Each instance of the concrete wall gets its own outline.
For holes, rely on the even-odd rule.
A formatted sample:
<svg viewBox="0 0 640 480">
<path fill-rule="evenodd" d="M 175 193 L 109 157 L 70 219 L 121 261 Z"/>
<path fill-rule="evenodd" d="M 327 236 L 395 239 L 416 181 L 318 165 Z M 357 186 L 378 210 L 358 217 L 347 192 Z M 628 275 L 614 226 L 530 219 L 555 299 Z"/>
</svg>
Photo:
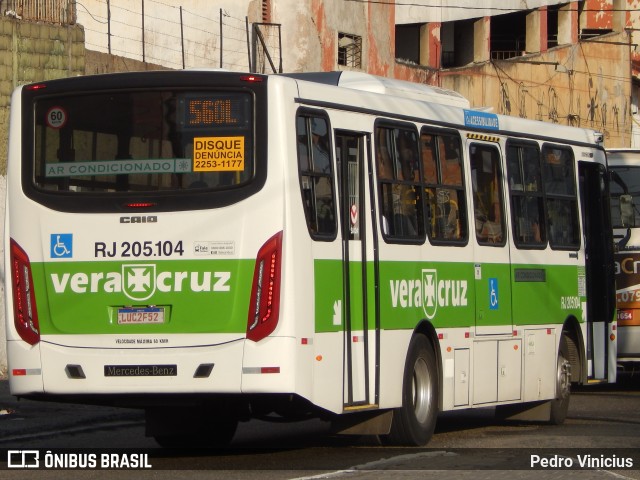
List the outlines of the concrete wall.
<svg viewBox="0 0 640 480">
<path fill-rule="evenodd" d="M 630 116 L 631 84 L 629 80 L 630 49 L 616 44 L 629 42 L 628 32 L 621 32 L 599 37 L 599 41 L 608 43 L 583 42 L 579 45 L 554 48 L 542 54 L 523 56 L 518 64 L 512 61 L 496 61 L 459 68 L 440 73 L 440 85 L 458 92 L 470 99 L 473 107 L 490 106 L 498 113 L 562 124 L 595 129 L 604 132 L 606 147 L 618 147 L 629 146 L 631 142 L 632 120 Z"/>
<path fill-rule="evenodd" d="M 329 0 L 312 0 L 298 3 L 290 12 L 278 12 L 277 20 L 283 24 L 283 44 L 290 46 L 285 51 L 285 71 L 307 71 L 349 69 L 338 65 L 336 55 L 338 33 L 343 32 L 362 36 L 362 70 L 373 74 L 442 86 L 460 92 L 470 100 L 473 106 L 488 107 L 499 113 L 600 130 L 605 134 L 605 142 L 608 147 L 630 146 L 632 137 L 630 63 L 633 50 L 629 47 L 631 31 L 625 31 L 620 23 L 616 32 L 593 39 L 603 43 L 587 42 L 566 44 L 548 50 L 546 43 L 546 8 L 532 13 L 527 22 L 527 51 L 539 52 L 507 61 L 491 61 L 489 46 L 491 16 L 482 16 L 479 9 L 466 43 L 470 47 L 468 65 L 453 69 L 441 70 L 395 60 L 395 25 L 401 21 L 415 23 L 436 17 L 440 9 L 422 7 L 414 3 L 409 17 L 404 7 L 391 8 L 388 4 Z M 615 28 L 612 15 L 608 15 L 607 23 L 603 24 L 601 16 L 584 15 L 581 20 L 586 28 Z M 577 32 L 578 20 L 577 3 L 570 3 L 572 11 L 560 24 L 571 24 L 571 32 Z M 628 0 L 616 0 L 616 8 L 623 8 Z M 563 2 L 539 1 L 540 6 Z M 505 7 L 517 7 L 516 2 L 505 2 Z M 568 40 L 577 40 L 572 33 L 564 36 Z M 428 31 L 424 41 L 432 41 Z M 445 10 L 440 13 L 451 21 Z M 496 12 L 487 10 L 492 16 Z"/>
<path fill-rule="evenodd" d="M 435 6 L 432 0 L 413 0 L 409 2 L 396 2 L 395 10 L 397 23 L 402 24 L 429 22 L 446 22 L 460 20 L 469 18 L 486 17 L 499 14 L 508 13 L 509 9 L 516 11 L 524 9 L 535 9 L 542 6 L 564 4 L 568 0 L 528 0 L 524 2 L 520 0 L 497 0 L 489 1 L 467 0 L 439 0 Z"/>
<path fill-rule="evenodd" d="M 248 70 L 246 19 L 251 23 L 261 21 L 261 0 L 184 0 L 180 2 L 146 2 L 126 0 L 83 0 L 77 10 L 77 22 L 85 27 L 87 49 L 149 63 L 161 64 L 174 69 L 205 67 L 220 67 L 235 70 Z M 220 65 L 220 50 L 223 50 L 223 66 Z"/>
<path fill-rule="evenodd" d="M 85 74 L 89 75 L 111 73 L 136 71 L 157 70 L 168 69 L 162 66 L 122 57 L 111 55 L 105 53 L 87 50 L 85 52 Z"/>
<path fill-rule="evenodd" d="M 7 17 L 0 17 L 0 125 L 7 126 L 11 92 L 16 86 L 34 82 L 83 74 L 85 70 L 85 53 L 83 28 L 77 25 L 61 27 L 61 26 L 23 22 Z M 2 126 L 0 138 L 0 174 L 4 175 L 6 171 L 7 136 L 6 129 Z"/>
</svg>

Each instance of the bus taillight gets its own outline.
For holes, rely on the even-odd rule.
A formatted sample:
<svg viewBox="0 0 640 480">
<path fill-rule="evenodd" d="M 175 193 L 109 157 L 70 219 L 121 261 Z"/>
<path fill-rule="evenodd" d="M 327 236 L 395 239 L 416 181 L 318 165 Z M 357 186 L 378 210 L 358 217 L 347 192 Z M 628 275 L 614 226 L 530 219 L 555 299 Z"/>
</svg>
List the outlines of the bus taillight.
<svg viewBox="0 0 640 480">
<path fill-rule="evenodd" d="M 282 232 L 279 232 L 268 240 L 260 249 L 256 261 L 253 280 L 247 327 L 247 338 L 253 341 L 258 341 L 270 335 L 274 330 L 278 322 L 281 272 L 282 240 Z"/>
<path fill-rule="evenodd" d="M 44 84 L 31 84 L 33 85 L 29 85 L 25 88 L 28 90 L 41 90 L 46 88 L 46 85 Z"/>
<path fill-rule="evenodd" d="M 40 338 L 39 326 L 33 284 L 30 262 L 26 252 L 11 238 L 10 246 L 11 268 L 13 296 L 14 323 L 17 331 L 21 338 L 29 344 L 34 345 L 39 342 Z"/>
</svg>

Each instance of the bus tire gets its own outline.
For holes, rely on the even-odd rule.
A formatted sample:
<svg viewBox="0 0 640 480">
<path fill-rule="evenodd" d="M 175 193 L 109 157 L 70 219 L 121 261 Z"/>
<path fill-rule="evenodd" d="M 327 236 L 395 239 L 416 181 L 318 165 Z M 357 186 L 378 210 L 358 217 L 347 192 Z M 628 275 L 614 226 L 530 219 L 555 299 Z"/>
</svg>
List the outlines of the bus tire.
<svg viewBox="0 0 640 480">
<path fill-rule="evenodd" d="M 569 360 L 569 354 L 566 336 L 563 335 L 560 342 L 557 361 L 556 374 L 556 398 L 550 402 L 550 416 L 549 423 L 555 425 L 562 424 L 565 420 L 567 414 L 570 401 L 571 368 Z"/>
<path fill-rule="evenodd" d="M 410 343 L 403 378 L 402 407 L 393 410 L 393 418 L 390 433 L 382 440 L 386 443 L 396 445 L 421 446 L 428 443 L 434 431 L 438 412 L 438 372 L 436 366 L 436 358 L 432 347 L 429 341 L 424 335 L 418 334 L 413 337 Z"/>
</svg>

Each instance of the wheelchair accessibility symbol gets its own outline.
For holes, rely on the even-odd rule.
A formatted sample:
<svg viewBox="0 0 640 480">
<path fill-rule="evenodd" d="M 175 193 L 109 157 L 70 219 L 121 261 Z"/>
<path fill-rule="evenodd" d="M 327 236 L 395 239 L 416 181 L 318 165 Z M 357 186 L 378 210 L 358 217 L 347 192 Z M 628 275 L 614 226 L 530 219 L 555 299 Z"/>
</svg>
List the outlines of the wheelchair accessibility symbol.
<svg viewBox="0 0 640 480">
<path fill-rule="evenodd" d="M 496 310 L 499 308 L 498 295 L 498 278 L 489 278 L 489 300 L 490 310 Z"/>
<path fill-rule="evenodd" d="M 51 234 L 50 241 L 50 254 L 51 258 L 72 258 L 73 240 L 73 234 Z"/>
</svg>

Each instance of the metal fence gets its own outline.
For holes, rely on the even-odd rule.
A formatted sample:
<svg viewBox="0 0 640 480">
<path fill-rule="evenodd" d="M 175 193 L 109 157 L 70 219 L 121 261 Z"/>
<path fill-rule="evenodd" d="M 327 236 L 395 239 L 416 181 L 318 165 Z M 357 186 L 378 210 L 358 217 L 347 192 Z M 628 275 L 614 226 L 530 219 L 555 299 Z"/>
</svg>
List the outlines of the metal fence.
<svg viewBox="0 0 640 480">
<path fill-rule="evenodd" d="M 20 20 L 50 23 L 64 25 L 68 25 L 76 23 L 76 7 L 75 1 L 71 0 L 0 0 L 0 14 Z"/>
<path fill-rule="evenodd" d="M 247 17 L 235 15 L 233 11 L 215 7 L 214 2 L 197 5 L 195 1 L 183 0 L 184 5 L 160 0 L 93 0 L 78 3 L 78 21 L 85 29 L 86 48 L 177 69 L 206 67 L 243 71 L 260 71 L 268 63 L 267 71 L 281 71 L 280 30 L 274 33 L 274 28 L 255 28 L 258 24 L 250 25 Z M 274 34 L 278 36 L 276 40 L 268 39 Z"/>
<path fill-rule="evenodd" d="M 62 25 L 81 24 L 85 33 L 85 45 L 87 49 L 178 69 L 205 67 L 265 73 L 282 72 L 282 63 L 280 25 L 264 23 L 250 24 L 247 17 L 236 16 L 233 12 L 214 7 L 213 1 L 204 8 L 196 8 L 194 0 L 183 0 L 184 6 L 168 0 L 86 0 L 79 2 L 72 0 L 0 0 L 0 14 L 22 21 L 44 22 Z"/>
</svg>

